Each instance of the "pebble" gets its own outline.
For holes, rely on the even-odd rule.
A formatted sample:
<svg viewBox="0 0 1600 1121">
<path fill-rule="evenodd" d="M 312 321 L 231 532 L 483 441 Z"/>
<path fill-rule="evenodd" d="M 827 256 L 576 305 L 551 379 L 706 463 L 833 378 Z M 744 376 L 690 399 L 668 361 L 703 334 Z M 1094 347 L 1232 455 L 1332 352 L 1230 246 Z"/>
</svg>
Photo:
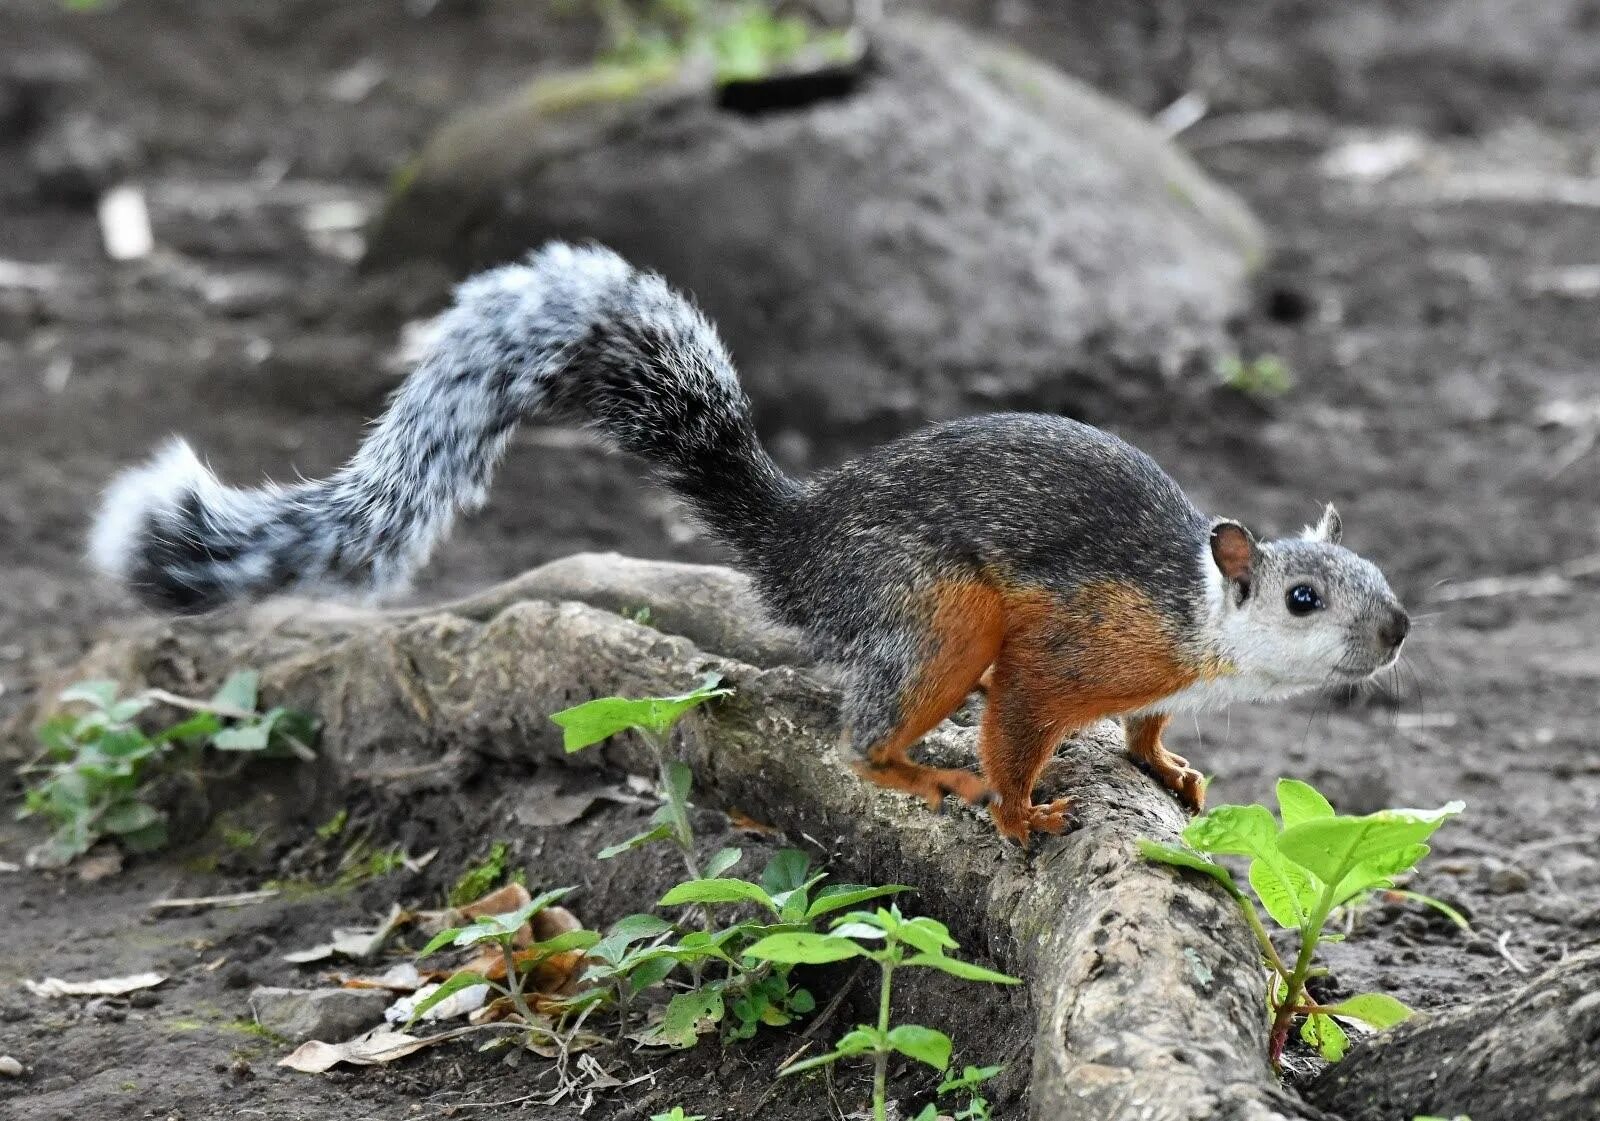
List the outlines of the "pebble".
<svg viewBox="0 0 1600 1121">
<path fill-rule="evenodd" d="M 12 1078 L 19 1078 L 26 1072 L 22 1063 L 11 1055 L 0 1055 L 0 1076 Z"/>
<path fill-rule="evenodd" d="M 1506 895 L 1526 892 L 1531 886 L 1531 876 L 1520 868 L 1506 866 L 1494 870 L 1489 876 L 1487 888 L 1490 893 L 1496 895 Z"/>
</svg>

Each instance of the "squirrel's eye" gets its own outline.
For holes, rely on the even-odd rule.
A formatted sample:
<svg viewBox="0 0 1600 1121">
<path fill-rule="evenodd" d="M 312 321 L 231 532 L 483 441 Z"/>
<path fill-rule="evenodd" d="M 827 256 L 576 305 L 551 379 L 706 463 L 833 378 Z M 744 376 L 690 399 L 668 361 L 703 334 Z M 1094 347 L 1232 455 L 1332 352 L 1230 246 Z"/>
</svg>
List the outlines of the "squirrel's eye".
<svg viewBox="0 0 1600 1121">
<path fill-rule="evenodd" d="M 1303 616 L 1322 608 L 1324 604 L 1319 594 L 1309 585 L 1300 584 L 1291 588 L 1286 595 L 1286 608 L 1292 615 Z"/>
</svg>

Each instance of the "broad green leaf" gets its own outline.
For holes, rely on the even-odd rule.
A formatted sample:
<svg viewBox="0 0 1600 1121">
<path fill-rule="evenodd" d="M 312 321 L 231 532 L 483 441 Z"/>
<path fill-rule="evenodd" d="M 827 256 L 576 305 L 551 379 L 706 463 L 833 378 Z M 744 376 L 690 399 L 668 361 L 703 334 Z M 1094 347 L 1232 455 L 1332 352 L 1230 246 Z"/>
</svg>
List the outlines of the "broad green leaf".
<svg viewBox="0 0 1600 1121">
<path fill-rule="evenodd" d="M 950 1039 L 941 1032 L 920 1025 L 907 1024 L 894 1027 L 888 1032 L 888 1042 L 893 1049 L 909 1057 L 922 1062 L 941 1072 L 948 1067 L 952 1047 Z"/>
<path fill-rule="evenodd" d="M 747 881 L 729 878 L 725 879 L 702 879 L 681 883 L 670 890 L 660 899 L 658 906 L 676 906 L 686 904 L 724 903 L 756 903 L 775 913 L 779 908 L 763 888 Z"/>
<path fill-rule="evenodd" d="M 1139 851 L 1149 860 L 1198 871 L 1218 881 L 1236 898 L 1243 899 L 1242 893 L 1228 870 L 1194 851 L 1177 846 L 1156 842 L 1142 837 L 1137 840 Z"/>
<path fill-rule="evenodd" d="M 834 935 L 803 932 L 771 935 L 761 939 L 744 951 L 745 956 L 786 964 L 822 964 L 862 955 L 864 951 L 852 940 Z"/>
<path fill-rule="evenodd" d="M 1282 778 L 1277 782 L 1276 793 L 1283 826 L 1287 829 L 1311 820 L 1333 817 L 1336 812 L 1326 798 L 1307 783 L 1289 778 Z"/>
<path fill-rule="evenodd" d="M 1352 869 L 1334 892 L 1332 897 L 1334 906 L 1342 904 L 1366 891 L 1392 886 L 1394 877 L 1413 868 L 1431 850 L 1427 844 L 1419 843 L 1383 854 Z"/>
<path fill-rule="evenodd" d="M 119 834 L 136 833 L 162 821 L 162 815 L 153 807 L 147 804 L 138 802 L 122 802 L 111 807 L 100 815 L 97 824 L 104 833 Z"/>
<path fill-rule="evenodd" d="M 729 694 L 732 690 L 716 688 L 721 677 L 711 673 L 695 689 L 681 695 L 669 697 L 633 699 L 618 697 L 601 698 L 554 713 L 550 719 L 563 728 L 565 750 L 571 754 L 629 729 L 641 729 L 658 735 L 668 732 L 683 714 L 708 700 Z"/>
<path fill-rule="evenodd" d="M 597 854 L 598 859 L 609 859 L 657 841 L 670 838 L 673 834 L 672 826 L 667 822 L 655 826 L 651 829 L 600 850 Z"/>
<path fill-rule="evenodd" d="M 230 675 L 210 700 L 213 705 L 254 712 L 257 706 L 260 675 L 258 671 L 246 669 Z"/>
<path fill-rule="evenodd" d="M 1329 1016 L 1318 1013 L 1306 1018 L 1301 1028 L 1301 1037 L 1303 1041 L 1317 1049 L 1323 1058 L 1331 1062 L 1338 1062 L 1343 1058 L 1348 1046 L 1348 1037 L 1342 1028 Z"/>
<path fill-rule="evenodd" d="M 1221 805 L 1192 820 L 1183 832 L 1183 839 L 1191 848 L 1208 853 L 1253 856 L 1275 851 L 1279 828 L 1271 813 L 1263 806 L 1253 805 Z"/>
<path fill-rule="evenodd" d="M 1325 1008 L 1327 1014 L 1360 1021 L 1382 1030 L 1409 1018 L 1413 1013 L 1412 1009 L 1388 994 L 1367 993 L 1355 996 Z"/>
<path fill-rule="evenodd" d="M 904 966 L 916 966 L 932 968 L 966 980 L 1007 984 L 1021 984 L 1019 978 L 992 971 L 966 961 L 941 955 L 926 953 L 914 955 L 903 962 Z"/>
<path fill-rule="evenodd" d="M 810 867 L 810 859 L 807 854 L 800 850 L 789 848 L 778 851 L 763 869 L 760 884 L 772 895 L 798 888 L 807 881 Z"/>
<path fill-rule="evenodd" d="M 731 847 L 725 847 L 714 854 L 707 863 L 703 879 L 716 879 L 738 864 L 742 857 L 742 852 L 739 848 Z"/>
<path fill-rule="evenodd" d="M 490 985 L 488 979 L 480 974 L 469 971 L 462 971 L 451 975 L 437 989 L 415 1004 L 407 1021 L 408 1026 L 456 992 L 478 985 Z"/>
<path fill-rule="evenodd" d="M 661 1023 L 650 1033 L 651 1041 L 678 1048 L 692 1047 L 698 1036 L 710 1030 L 723 1019 L 724 1011 L 724 998 L 719 990 L 708 987 L 675 995 L 668 1003 Z"/>
<path fill-rule="evenodd" d="M 1387 810 L 1360 817 L 1333 817 L 1304 822 L 1284 832 L 1278 840 L 1279 851 L 1327 883 L 1343 885 L 1344 879 L 1353 869 L 1399 851 L 1411 851 L 1414 846 L 1424 841 L 1450 816 L 1465 808 L 1462 802 L 1452 802 L 1436 810 Z"/>
<path fill-rule="evenodd" d="M 865 901 L 914 889 L 904 885 L 889 885 L 874 887 L 855 885 L 830 885 L 819 890 L 807 909 L 804 917 L 810 919 L 839 910 L 854 906 Z"/>
<path fill-rule="evenodd" d="M 1276 859 L 1257 858 L 1251 861 L 1248 872 L 1249 882 L 1271 917 L 1285 929 L 1298 929 L 1304 926 L 1308 916 L 1316 906 L 1323 888 L 1306 870 L 1274 854 Z"/>
<path fill-rule="evenodd" d="M 115 701 L 119 690 L 118 683 L 112 680 L 91 680 L 76 683 L 63 690 L 58 697 L 59 703 L 87 703 L 98 709 L 108 709 Z"/>
</svg>

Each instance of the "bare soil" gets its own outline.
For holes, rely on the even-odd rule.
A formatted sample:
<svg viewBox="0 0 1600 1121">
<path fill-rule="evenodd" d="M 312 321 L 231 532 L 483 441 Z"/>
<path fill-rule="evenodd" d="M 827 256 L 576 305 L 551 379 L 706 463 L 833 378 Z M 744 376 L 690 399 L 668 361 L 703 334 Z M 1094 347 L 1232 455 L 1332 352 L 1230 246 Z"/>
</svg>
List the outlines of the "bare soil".
<svg viewBox="0 0 1600 1121">
<path fill-rule="evenodd" d="M 1595 131 L 1600 22 L 1591 3 L 1390 0 L 1064 5 L 946 3 L 1151 112 L 1191 89 L 1205 94 L 1209 112 L 1183 139 L 1208 170 L 1248 198 L 1278 239 L 1254 309 L 1236 328 L 1244 352 L 1281 354 L 1297 378 L 1288 394 L 1264 402 L 1190 383 L 1163 417 L 1089 416 L 1154 452 L 1204 504 L 1268 531 L 1293 530 L 1325 499 L 1340 504 L 1350 544 L 1380 562 L 1419 620 L 1406 670 L 1375 690 L 1207 718 L 1175 743 L 1215 779 L 1214 800 L 1261 800 L 1279 774 L 1310 778 L 1348 811 L 1466 799 L 1414 886 L 1471 914 L 1471 935 L 1407 903 L 1376 907 L 1330 953 L 1333 990 L 1380 987 L 1426 1009 L 1503 987 L 1600 935 L 1600 760 L 1594 724 L 1600 596 L 1584 576 L 1462 601 L 1446 598 L 1465 580 L 1546 573 L 1598 550 L 1596 307 Z M 445 278 L 424 272 L 362 277 L 341 250 L 336 203 L 371 207 L 392 172 L 452 107 L 509 90 L 537 66 L 583 54 L 593 30 L 524 2 L 442 3 L 424 17 L 388 0 L 207 6 L 136 0 L 77 15 L 48 0 L 14 0 L 0 22 L 0 258 L 51 268 L 41 283 L 0 282 L 0 718 L 129 607 L 80 563 L 85 514 L 109 473 L 181 430 L 231 479 L 322 473 L 347 456 L 396 374 L 386 363 L 403 323 L 437 308 Z M 429 905 L 493 834 L 501 779 L 407 805 L 351 807 L 375 839 L 441 853 L 425 870 L 201 916 L 149 918 L 150 899 L 250 888 L 271 877 L 329 878 L 334 854 L 307 841 L 313 823 L 284 812 L 248 852 L 228 848 L 218 833 L 93 885 L 65 876 L 0 872 L 0 1049 L 27 1064 L 23 1080 L 0 1080 L 0 1101 L 14 1116 L 496 1116 L 547 1085 L 541 1068 L 445 1049 L 387 1068 L 314 1079 L 274 1068 L 279 1046 L 243 1030 L 249 986 L 305 979 L 278 956 L 401 901 Z M 717 553 L 621 459 L 546 431 L 520 437 L 486 512 L 461 528 L 416 594 L 451 596 L 583 547 L 709 561 Z M 678 1102 L 718 1117 L 823 1118 L 837 1106 L 786 1087 L 756 1112 L 793 1037 L 777 1035 L 749 1050 L 708 1044 L 682 1055 L 607 1053 L 620 1078 L 659 1069 L 656 1082 L 596 1098 L 590 1117 L 639 1117 Z M 562 830 L 520 832 L 516 857 L 543 881 L 581 884 L 573 907 L 595 924 L 647 905 L 673 878 L 666 861 L 599 864 L 583 856 L 636 825 L 637 807 L 607 807 Z M 1000 994 L 911 992 L 908 1013 L 949 1029 L 976 1059 L 1012 1061 L 996 1116 L 1022 1116 L 1027 1011 Z M 161 253 L 137 265 L 111 266 L 101 257 L 92 201 L 71 201 L 73 176 L 91 183 L 120 170 L 147 188 Z M 12 984 L 25 977 L 108 975 L 153 968 L 173 974 L 150 1006 L 42 1004 Z M 1350 140 L 1414 134 L 1416 151 L 1387 177 L 1339 178 L 1322 161 Z M 37 152 L 73 119 L 90 124 L 91 143 L 67 175 Z M 844 453 L 791 437 L 779 450 L 799 470 Z M 762 842 L 708 817 L 706 844 L 732 839 L 758 857 Z M 0 825 L 0 859 L 19 861 L 31 834 Z M 860 1108 L 862 1083 L 841 1075 L 837 1108 Z M 869 1014 L 859 991 L 838 1014 L 839 1026 Z M 871 854 L 839 854 L 848 873 L 869 874 Z M 0 743 L 8 774 L 32 749 Z M 572 1102 L 522 1115 L 572 1117 Z"/>
</svg>

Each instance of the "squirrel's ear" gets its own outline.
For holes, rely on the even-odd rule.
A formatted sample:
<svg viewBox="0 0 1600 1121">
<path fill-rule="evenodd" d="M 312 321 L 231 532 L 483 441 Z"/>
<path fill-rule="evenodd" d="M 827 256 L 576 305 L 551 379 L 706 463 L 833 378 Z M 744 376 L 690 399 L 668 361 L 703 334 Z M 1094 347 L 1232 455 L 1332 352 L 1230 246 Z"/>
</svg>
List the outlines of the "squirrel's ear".
<svg viewBox="0 0 1600 1121">
<path fill-rule="evenodd" d="M 1342 538 L 1342 519 L 1332 503 L 1326 505 L 1316 526 L 1307 528 L 1301 536 L 1307 540 L 1338 544 Z"/>
<path fill-rule="evenodd" d="M 1232 521 L 1220 521 L 1212 528 L 1210 538 L 1211 553 L 1217 567 L 1225 578 L 1239 586 L 1243 594 L 1248 594 L 1252 578 L 1256 548 L 1254 538 L 1243 525 Z"/>
</svg>

